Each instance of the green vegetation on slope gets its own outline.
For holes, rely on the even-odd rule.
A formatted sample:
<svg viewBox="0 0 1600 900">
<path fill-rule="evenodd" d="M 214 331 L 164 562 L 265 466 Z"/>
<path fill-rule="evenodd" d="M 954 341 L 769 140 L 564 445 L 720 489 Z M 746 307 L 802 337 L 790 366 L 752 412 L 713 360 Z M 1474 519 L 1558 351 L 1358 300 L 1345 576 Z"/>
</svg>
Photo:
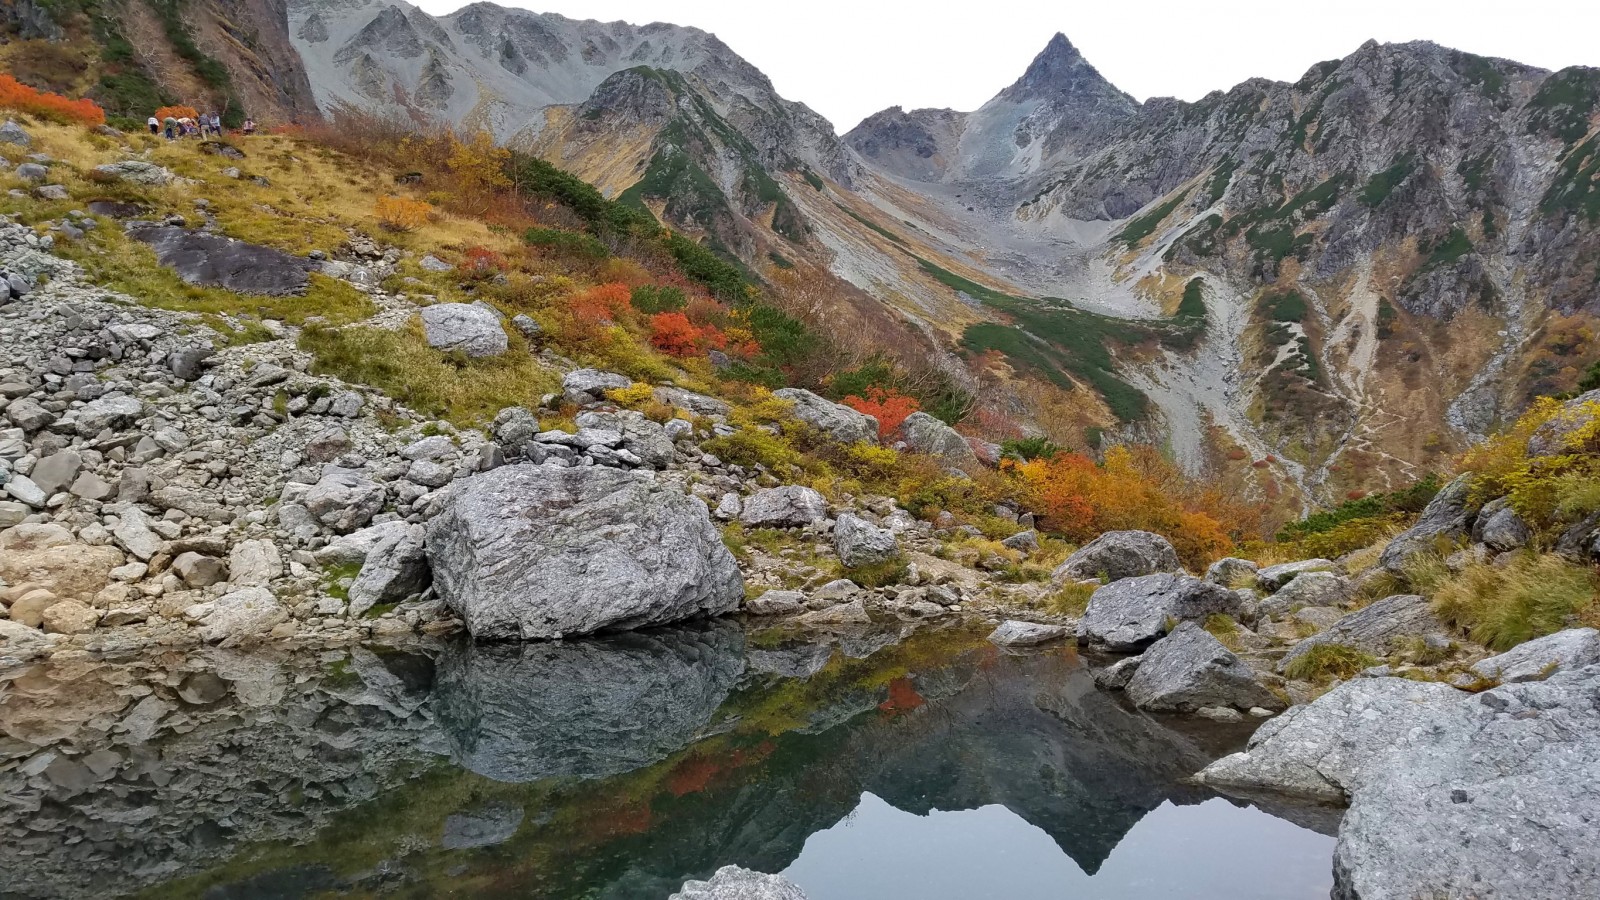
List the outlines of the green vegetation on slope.
<svg viewBox="0 0 1600 900">
<path fill-rule="evenodd" d="M 1380 205 L 1415 171 L 1416 163 L 1414 154 L 1408 152 L 1399 157 L 1390 167 L 1372 176 L 1363 188 L 1358 198 L 1362 205 L 1372 208 Z"/>
<path fill-rule="evenodd" d="M 1170 200 L 1159 205 L 1147 213 L 1130 220 L 1118 234 L 1117 239 L 1123 241 L 1130 249 L 1135 247 L 1147 237 L 1188 198 L 1191 189 L 1187 189 Z"/>
</svg>

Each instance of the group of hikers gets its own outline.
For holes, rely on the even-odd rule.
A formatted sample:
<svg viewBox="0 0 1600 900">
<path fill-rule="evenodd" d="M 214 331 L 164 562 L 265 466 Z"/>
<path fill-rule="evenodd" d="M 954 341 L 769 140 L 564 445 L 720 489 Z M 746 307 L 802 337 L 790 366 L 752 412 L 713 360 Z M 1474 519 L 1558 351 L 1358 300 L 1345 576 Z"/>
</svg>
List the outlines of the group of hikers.
<svg viewBox="0 0 1600 900">
<path fill-rule="evenodd" d="M 185 137 L 220 137 L 224 134 L 220 115 L 213 113 L 200 113 L 193 117 L 187 116 L 174 117 L 170 115 L 160 120 L 154 114 L 147 119 L 147 125 L 152 135 L 164 134 L 167 140 L 173 140 Z M 256 124 L 252 118 L 246 117 L 240 129 L 241 133 L 248 135 L 255 132 Z"/>
</svg>

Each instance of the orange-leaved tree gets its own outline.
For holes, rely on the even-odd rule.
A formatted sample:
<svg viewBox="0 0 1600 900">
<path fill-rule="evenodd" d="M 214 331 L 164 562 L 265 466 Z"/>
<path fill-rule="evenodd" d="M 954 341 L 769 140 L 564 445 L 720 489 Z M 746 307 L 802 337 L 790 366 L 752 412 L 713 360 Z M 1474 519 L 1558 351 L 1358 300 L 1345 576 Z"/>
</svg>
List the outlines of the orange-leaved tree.
<svg viewBox="0 0 1600 900">
<path fill-rule="evenodd" d="M 432 206 L 426 202 L 398 196 L 379 196 L 375 204 L 375 214 L 384 228 L 394 231 L 409 231 L 427 222 L 431 217 L 434 211 Z"/>
<path fill-rule="evenodd" d="M 91 100 L 85 99 L 73 100 L 59 94 L 38 90 L 22 83 L 8 73 L 0 73 L 0 107 L 37 116 L 61 124 L 80 124 L 90 126 L 105 124 L 104 110 Z"/>
<path fill-rule="evenodd" d="M 880 439 L 886 439 L 896 431 L 906 418 L 921 408 L 918 401 L 891 388 L 872 386 L 864 391 L 865 396 L 848 396 L 842 399 L 844 404 L 876 419 L 879 425 Z"/>
<path fill-rule="evenodd" d="M 186 118 L 196 119 L 199 114 L 195 107 L 184 105 L 171 105 L 158 108 L 153 114 L 156 119 L 163 121 L 167 118 L 179 119 Z"/>
</svg>

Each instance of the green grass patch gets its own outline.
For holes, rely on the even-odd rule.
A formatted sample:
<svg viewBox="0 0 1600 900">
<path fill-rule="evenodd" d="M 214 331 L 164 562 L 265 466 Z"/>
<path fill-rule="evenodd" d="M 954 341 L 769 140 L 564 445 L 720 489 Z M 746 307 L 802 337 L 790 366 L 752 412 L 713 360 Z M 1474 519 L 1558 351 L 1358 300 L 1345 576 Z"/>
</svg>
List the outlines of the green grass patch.
<svg viewBox="0 0 1600 900">
<path fill-rule="evenodd" d="M 1416 170 L 1416 160 L 1414 154 L 1408 152 L 1399 157 L 1390 167 L 1370 177 L 1358 196 L 1358 200 L 1362 205 L 1372 208 L 1379 206 Z"/>
<path fill-rule="evenodd" d="M 869 229 L 892 242 L 903 246 L 907 243 L 896 234 L 870 220 L 841 204 L 836 204 L 839 209 Z"/>
<path fill-rule="evenodd" d="M 1428 257 L 1418 273 L 1418 277 L 1436 269 L 1451 266 L 1473 250 L 1473 245 L 1464 230 L 1457 226 L 1452 228 L 1445 238 L 1432 246 Z"/>
<path fill-rule="evenodd" d="M 1292 661 L 1284 670 L 1285 677 L 1293 680 L 1308 681 L 1320 684 L 1336 679 L 1347 680 L 1357 675 L 1365 669 L 1378 664 L 1378 660 L 1372 655 L 1344 645 L 1329 643 L 1323 643 L 1312 647 L 1309 651 Z"/>
<path fill-rule="evenodd" d="M 605 259 L 609 255 L 606 246 L 598 239 L 592 235 L 559 229 L 542 227 L 534 227 L 526 230 L 523 235 L 524 242 L 531 246 L 562 255 L 596 261 Z"/>
<path fill-rule="evenodd" d="M 1471 638 L 1494 650 L 1502 652 L 1528 640 L 1553 633 L 1575 624 L 1600 625 L 1600 584 L 1592 567 L 1575 565 L 1553 554 L 1524 553 L 1507 566 L 1476 565 L 1444 579 L 1432 592 L 1434 608 L 1442 619 L 1466 630 Z"/>
<path fill-rule="evenodd" d="M 1123 241 L 1131 250 L 1154 232 L 1159 225 L 1179 207 L 1189 196 L 1191 189 L 1185 189 L 1182 193 L 1129 221 L 1117 235 L 1117 239 Z"/>
</svg>

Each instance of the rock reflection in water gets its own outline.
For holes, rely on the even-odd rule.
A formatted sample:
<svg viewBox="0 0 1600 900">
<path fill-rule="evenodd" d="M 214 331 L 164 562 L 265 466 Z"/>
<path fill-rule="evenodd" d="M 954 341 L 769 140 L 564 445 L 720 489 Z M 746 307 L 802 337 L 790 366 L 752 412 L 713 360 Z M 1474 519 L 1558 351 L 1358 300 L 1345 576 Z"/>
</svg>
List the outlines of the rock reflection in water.
<svg viewBox="0 0 1600 900">
<path fill-rule="evenodd" d="M 1178 783 L 1207 761 L 1242 744 L 1246 732 L 1138 715 L 1096 689 L 1069 648 L 1012 656 L 982 641 L 982 632 L 848 633 L 818 645 L 754 634 L 725 622 L 568 642 L 280 656 L 210 653 L 117 664 L 85 661 L 0 674 L 0 825 L 9 837 L 0 864 L 0 898 L 105 896 L 312 897 L 353 891 L 398 896 L 665 898 L 684 881 L 731 863 L 774 873 L 795 863 L 810 836 L 840 824 L 868 793 L 907 813 L 1002 807 L 1041 831 L 1084 872 L 1094 874 L 1139 820 L 1164 804 L 1193 804 L 1211 796 Z"/>
</svg>

